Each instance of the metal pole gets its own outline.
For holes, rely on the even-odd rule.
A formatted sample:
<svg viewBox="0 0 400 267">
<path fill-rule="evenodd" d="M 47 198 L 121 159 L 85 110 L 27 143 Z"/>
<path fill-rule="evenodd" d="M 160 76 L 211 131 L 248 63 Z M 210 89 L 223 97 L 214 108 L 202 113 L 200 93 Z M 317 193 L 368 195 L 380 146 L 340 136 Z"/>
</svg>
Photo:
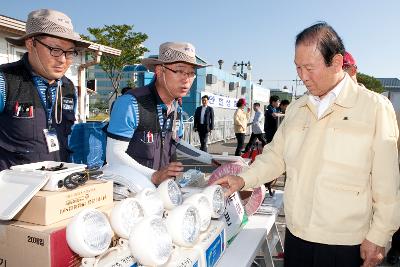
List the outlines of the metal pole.
<svg viewBox="0 0 400 267">
<path fill-rule="evenodd" d="M 225 144 L 226 142 L 226 120 L 224 116 L 223 127 L 223 140 Z"/>
</svg>

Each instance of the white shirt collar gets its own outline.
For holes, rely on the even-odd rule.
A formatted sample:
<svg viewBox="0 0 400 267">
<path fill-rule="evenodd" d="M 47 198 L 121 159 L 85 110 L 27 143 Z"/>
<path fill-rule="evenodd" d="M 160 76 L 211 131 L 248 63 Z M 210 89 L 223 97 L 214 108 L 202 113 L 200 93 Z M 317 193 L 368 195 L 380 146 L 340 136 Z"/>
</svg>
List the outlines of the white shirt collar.
<svg viewBox="0 0 400 267">
<path fill-rule="evenodd" d="M 343 79 L 326 95 L 323 99 L 327 97 L 331 98 L 333 96 L 335 100 L 336 99 L 342 90 L 344 86 L 346 79 L 350 78 L 346 72 L 345 75 Z M 310 99 L 313 103 L 322 101 L 322 100 L 319 96 L 315 96 L 311 94 L 309 96 Z"/>
<path fill-rule="evenodd" d="M 349 77 L 347 73 L 345 73 L 345 75 L 343 79 L 323 98 L 322 99 L 318 96 L 309 95 L 309 98 L 312 103 L 317 107 L 318 111 L 318 118 L 320 118 L 327 109 L 336 99 L 339 95 L 342 90 L 343 89 L 347 79 L 349 79 Z"/>
</svg>

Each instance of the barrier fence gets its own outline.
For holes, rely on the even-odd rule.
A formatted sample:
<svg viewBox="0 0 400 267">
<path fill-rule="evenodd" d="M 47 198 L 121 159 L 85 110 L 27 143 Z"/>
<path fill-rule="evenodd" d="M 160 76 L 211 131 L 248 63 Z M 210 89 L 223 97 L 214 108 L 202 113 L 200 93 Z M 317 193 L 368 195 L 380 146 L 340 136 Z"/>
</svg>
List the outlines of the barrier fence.
<svg viewBox="0 0 400 267">
<path fill-rule="evenodd" d="M 235 136 L 233 120 L 215 120 L 214 123 L 214 128 L 209 136 L 208 141 L 209 144 L 217 142 L 224 141 L 235 138 Z M 183 140 L 195 146 L 200 145 L 199 137 L 198 133 L 193 130 L 194 125 L 193 121 L 185 121 L 184 124 L 184 133 Z M 246 135 L 251 133 L 251 127 L 247 127 Z"/>
<path fill-rule="evenodd" d="M 86 164 L 90 167 L 100 167 L 104 163 L 106 147 L 106 136 L 103 127 L 107 124 L 104 122 L 89 122 L 76 124 L 72 128 L 72 132 L 69 138 L 69 146 L 71 154 L 71 161 L 75 163 L 81 163 Z M 235 136 L 233 120 L 216 120 L 214 123 L 214 128 L 208 139 L 208 144 L 224 141 L 235 138 Z M 199 136 L 193 129 L 194 124 L 192 120 L 184 121 L 184 133 L 183 140 L 195 146 L 200 145 Z M 251 127 L 247 127 L 246 135 L 251 134 Z M 282 119 L 282 118 L 278 118 L 278 127 Z"/>
</svg>

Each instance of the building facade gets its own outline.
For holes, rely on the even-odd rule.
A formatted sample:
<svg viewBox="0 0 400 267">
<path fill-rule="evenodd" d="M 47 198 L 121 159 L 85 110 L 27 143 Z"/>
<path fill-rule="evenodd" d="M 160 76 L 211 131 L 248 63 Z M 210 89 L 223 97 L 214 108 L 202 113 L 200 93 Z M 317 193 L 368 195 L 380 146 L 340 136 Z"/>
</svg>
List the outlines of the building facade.
<svg viewBox="0 0 400 267">
<path fill-rule="evenodd" d="M 385 90 L 382 94 L 386 96 L 391 101 L 393 106 L 396 113 L 397 120 L 400 128 L 400 79 L 396 78 L 377 78 L 381 83 Z"/>
<path fill-rule="evenodd" d="M 231 120 L 236 109 L 236 103 L 239 98 L 245 98 L 250 108 L 253 102 L 259 102 L 263 106 L 268 105 L 270 93 L 270 90 L 250 81 L 250 74 L 247 74 L 247 79 L 232 74 L 213 66 L 202 68 L 196 70 L 196 76 L 191 89 L 187 95 L 182 100 L 185 120 L 193 116 L 197 106 L 201 106 L 201 97 L 205 95 L 209 96 L 209 105 L 213 107 L 216 120 Z M 88 70 L 88 78 L 96 80 L 96 86 L 97 96 L 91 98 L 91 104 L 100 101 L 113 101 L 113 94 L 114 90 L 110 80 L 100 66 L 97 65 Z M 141 65 L 125 66 L 120 85 L 120 89 L 133 82 L 136 88 L 150 83 L 153 79 L 154 73 L 148 71 Z"/>
</svg>

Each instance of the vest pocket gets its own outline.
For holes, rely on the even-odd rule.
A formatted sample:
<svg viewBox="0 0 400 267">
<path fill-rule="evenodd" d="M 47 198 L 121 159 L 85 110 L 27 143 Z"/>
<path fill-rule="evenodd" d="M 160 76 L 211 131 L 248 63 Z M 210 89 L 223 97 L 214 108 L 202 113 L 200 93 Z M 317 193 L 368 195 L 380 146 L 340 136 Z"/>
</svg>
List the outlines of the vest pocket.
<svg viewBox="0 0 400 267">
<path fill-rule="evenodd" d="M 155 153 L 156 151 L 156 147 L 155 142 L 151 142 L 145 143 L 142 138 L 138 138 L 140 136 L 135 133 L 130 143 L 128 149 L 128 154 L 139 163 L 146 166 L 150 168 L 153 168 L 153 163 L 156 157 Z"/>
<path fill-rule="evenodd" d="M 12 133 L 13 137 L 17 140 L 24 141 L 33 140 L 35 135 L 34 134 L 35 129 L 34 128 L 34 118 L 22 117 L 17 117 L 13 116 L 10 118 L 11 122 L 8 126 L 8 132 Z"/>
</svg>

